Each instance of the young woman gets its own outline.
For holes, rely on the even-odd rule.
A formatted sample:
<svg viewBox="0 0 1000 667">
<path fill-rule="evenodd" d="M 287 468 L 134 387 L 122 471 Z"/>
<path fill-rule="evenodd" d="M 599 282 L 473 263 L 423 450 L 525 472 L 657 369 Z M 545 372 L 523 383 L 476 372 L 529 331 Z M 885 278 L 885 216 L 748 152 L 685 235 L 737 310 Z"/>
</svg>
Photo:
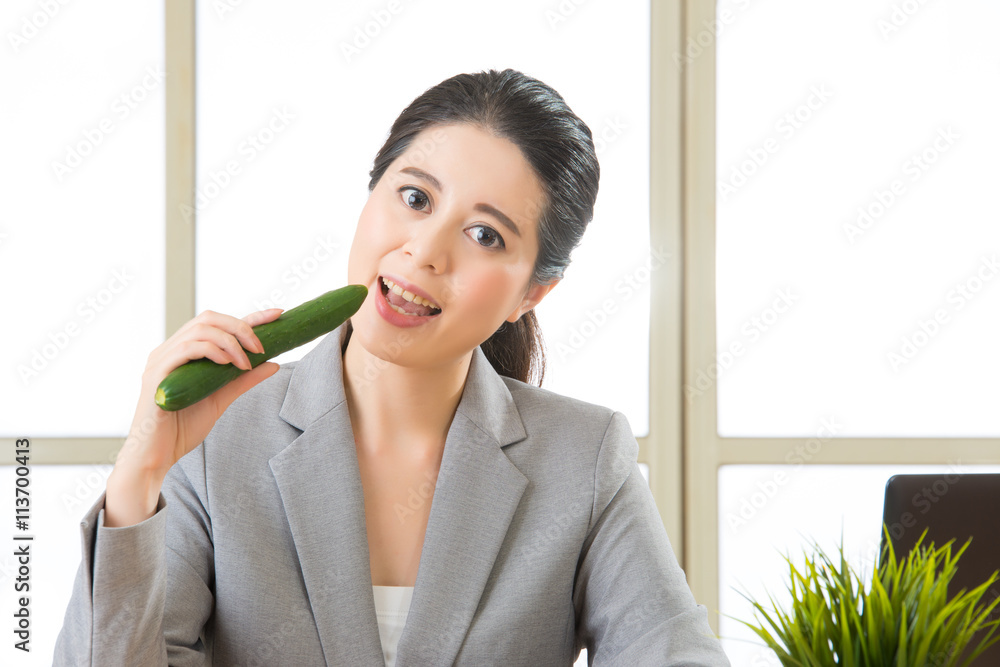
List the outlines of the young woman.
<svg viewBox="0 0 1000 667">
<path fill-rule="evenodd" d="M 152 399 L 155 388 L 171 369 L 200 356 L 249 368 L 245 350 L 261 350 L 251 327 L 279 316 L 273 309 L 238 319 L 206 310 L 150 354 L 133 425 L 103 495 L 83 520 L 84 556 L 56 651 L 56 664 L 215 665 L 570 665 L 584 646 L 594 665 L 728 665 L 673 555 L 647 485 L 636 467 L 637 444 L 622 414 L 527 385 L 543 368 L 534 308 L 557 284 L 593 213 L 600 174 L 590 131 L 551 87 L 513 70 L 458 75 L 423 93 L 400 115 L 376 159 L 349 258 L 348 283 L 368 285 L 369 295 L 357 314 L 297 363 L 261 365 L 196 405 L 175 413 L 161 412 Z"/>
</svg>

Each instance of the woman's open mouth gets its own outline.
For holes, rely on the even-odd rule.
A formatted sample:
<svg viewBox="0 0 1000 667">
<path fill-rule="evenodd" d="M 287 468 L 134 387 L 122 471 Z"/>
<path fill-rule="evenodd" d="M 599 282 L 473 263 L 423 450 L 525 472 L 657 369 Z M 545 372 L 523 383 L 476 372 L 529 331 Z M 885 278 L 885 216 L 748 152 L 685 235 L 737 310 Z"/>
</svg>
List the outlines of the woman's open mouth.
<svg viewBox="0 0 1000 667">
<path fill-rule="evenodd" d="M 379 280 L 382 296 L 394 311 L 405 316 L 416 317 L 427 317 L 441 314 L 441 308 L 429 300 L 404 289 L 389 279 L 380 276 Z"/>
</svg>

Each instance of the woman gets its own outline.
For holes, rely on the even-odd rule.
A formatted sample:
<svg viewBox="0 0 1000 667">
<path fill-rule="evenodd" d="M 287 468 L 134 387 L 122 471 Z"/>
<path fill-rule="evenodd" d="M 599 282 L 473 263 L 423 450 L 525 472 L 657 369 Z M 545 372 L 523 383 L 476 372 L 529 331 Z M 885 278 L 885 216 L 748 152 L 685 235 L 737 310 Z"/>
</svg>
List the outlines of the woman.
<svg viewBox="0 0 1000 667">
<path fill-rule="evenodd" d="M 241 319 L 205 311 L 149 355 L 134 423 L 102 496 L 83 521 L 84 558 L 56 650 L 56 664 L 132 664 L 569 665 L 584 646 L 594 664 L 729 664 L 685 582 L 636 462 L 637 445 L 622 415 L 525 384 L 543 369 L 533 309 L 558 282 L 593 212 L 599 172 L 590 131 L 551 88 L 516 71 L 458 75 L 423 93 L 400 115 L 376 159 L 349 258 L 348 283 L 368 285 L 369 296 L 355 315 L 300 361 L 283 366 L 266 362 L 202 402 L 176 413 L 163 413 L 152 402 L 155 388 L 169 370 L 201 356 L 247 368 L 246 350 L 261 350 L 251 327 L 272 320 L 281 312 L 267 309 Z"/>
</svg>

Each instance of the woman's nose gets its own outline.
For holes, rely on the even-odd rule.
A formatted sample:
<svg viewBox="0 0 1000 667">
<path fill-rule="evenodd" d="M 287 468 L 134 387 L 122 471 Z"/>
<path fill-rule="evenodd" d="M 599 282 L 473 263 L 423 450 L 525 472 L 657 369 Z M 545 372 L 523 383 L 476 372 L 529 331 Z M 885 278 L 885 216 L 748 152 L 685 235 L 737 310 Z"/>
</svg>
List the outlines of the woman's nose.
<svg viewBox="0 0 1000 667">
<path fill-rule="evenodd" d="M 415 265 L 419 268 L 427 268 L 438 274 L 445 272 L 449 269 L 451 249 L 451 230 L 454 226 L 449 224 L 447 219 L 443 216 L 430 218 L 413 225 L 410 237 L 406 242 L 403 249 L 406 254 L 411 257 Z"/>
</svg>

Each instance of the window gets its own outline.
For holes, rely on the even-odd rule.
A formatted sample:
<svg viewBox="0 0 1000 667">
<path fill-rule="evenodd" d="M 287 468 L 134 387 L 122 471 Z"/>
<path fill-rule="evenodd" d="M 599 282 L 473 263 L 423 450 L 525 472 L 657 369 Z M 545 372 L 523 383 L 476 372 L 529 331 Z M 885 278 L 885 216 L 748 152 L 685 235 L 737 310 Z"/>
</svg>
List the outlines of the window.
<svg viewBox="0 0 1000 667">
<path fill-rule="evenodd" d="M 162 4 L 149 1 L 79 6 L 22 2 L 4 4 L 9 27 L 1 54 L 0 83 L 6 91 L 0 136 L 5 158 L 0 164 L 0 179 L 6 185 L 0 204 L 0 279 L 7 289 L 5 340 L 13 354 L 0 380 L 0 399 L 8 408 L 0 419 L 0 433 L 9 437 L 89 437 L 125 434 L 134 408 L 138 377 L 149 351 L 163 338 L 164 69 Z"/>
<path fill-rule="evenodd" d="M 822 7 L 790 2 L 766 3 L 740 12 L 739 3 L 721 3 L 718 11 L 736 16 L 718 40 L 717 119 L 717 341 L 719 352 L 719 433 L 724 436 L 810 436 L 821 418 L 835 413 L 843 425 L 837 437 L 998 437 L 1000 422 L 994 410 L 1000 391 L 984 368 L 1000 368 L 1000 353 L 990 333 L 1000 327 L 1000 227 L 988 212 L 996 208 L 991 183 L 1000 135 L 994 121 L 1000 111 L 1000 90 L 983 82 L 995 80 L 999 52 L 988 38 L 988 16 L 998 12 L 990 3 L 971 1 L 914 5 L 913 13 L 861 0 Z"/>
<path fill-rule="evenodd" d="M 827 6 L 790 2 L 734 2 L 688 3 L 681 59 L 688 79 L 686 165 L 687 300 L 698 305 L 688 310 L 685 381 L 687 487 L 686 567 L 697 599 L 722 613 L 748 617 L 732 587 L 782 591 L 782 551 L 798 554 L 811 538 L 832 549 L 843 527 L 849 551 L 878 538 L 884 480 L 918 465 L 932 472 L 957 465 L 982 473 L 998 461 L 997 388 L 989 380 L 1000 361 L 986 331 L 997 329 L 999 292 L 992 285 L 999 228 L 983 212 L 991 210 L 987 184 L 1000 137 L 989 119 L 1000 110 L 1000 95 L 982 82 L 995 80 L 1000 59 L 984 32 L 997 8 L 972 0 L 942 4 L 850 2 Z M 735 665 L 758 658 L 737 648 L 737 626 L 720 620 Z"/>
</svg>

